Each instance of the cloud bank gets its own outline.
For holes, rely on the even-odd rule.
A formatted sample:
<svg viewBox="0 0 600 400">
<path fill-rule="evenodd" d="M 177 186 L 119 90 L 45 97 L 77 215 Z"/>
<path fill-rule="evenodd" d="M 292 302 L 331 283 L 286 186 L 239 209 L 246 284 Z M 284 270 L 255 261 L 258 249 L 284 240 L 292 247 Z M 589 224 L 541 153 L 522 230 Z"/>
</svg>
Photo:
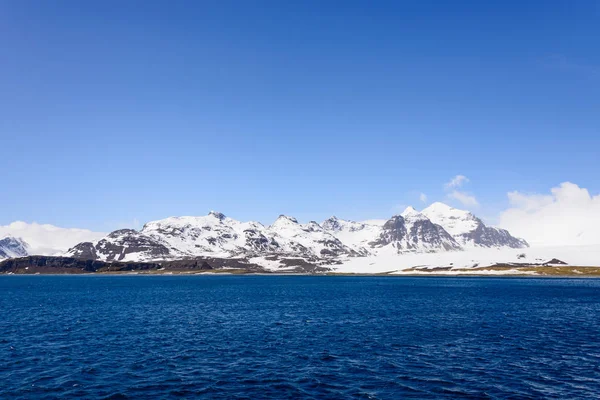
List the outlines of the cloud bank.
<svg viewBox="0 0 600 400">
<path fill-rule="evenodd" d="M 30 254 L 45 255 L 53 255 L 64 252 L 74 245 L 84 241 L 95 241 L 105 236 L 105 233 L 94 232 L 86 229 L 62 228 L 47 224 L 29 223 L 17 221 L 5 226 L 0 225 L 0 239 L 9 236 L 23 239 L 29 246 L 29 250 Z"/>
<path fill-rule="evenodd" d="M 478 207 L 479 203 L 476 198 L 476 197 L 464 191 L 458 190 L 462 186 L 470 181 L 466 176 L 462 175 L 457 175 L 448 182 L 444 184 L 444 189 L 447 191 L 451 191 L 447 194 L 447 198 L 457 201 L 466 207 Z"/>
<path fill-rule="evenodd" d="M 551 189 L 550 194 L 524 194 L 516 191 L 507 193 L 511 207 L 500 215 L 499 226 L 508 230 L 514 235 L 525 238 L 532 245 L 550 245 L 554 246 L 571 245 L 591 245 L 600 244 L 600 194 L 591 196 L 588 190 L 570 182 L 565 182 Z"/>
<path fill-rule="evenodd" d="M 457 191 L 455 190 L 448 194 L 449 199 L 450 198 L 458 201 L 463 205 L 467 207 L 475 207 L 479 206 L 479 204 L 477 200 L 474 196 L 470 195 L 465 192 Z"/>
</svg>

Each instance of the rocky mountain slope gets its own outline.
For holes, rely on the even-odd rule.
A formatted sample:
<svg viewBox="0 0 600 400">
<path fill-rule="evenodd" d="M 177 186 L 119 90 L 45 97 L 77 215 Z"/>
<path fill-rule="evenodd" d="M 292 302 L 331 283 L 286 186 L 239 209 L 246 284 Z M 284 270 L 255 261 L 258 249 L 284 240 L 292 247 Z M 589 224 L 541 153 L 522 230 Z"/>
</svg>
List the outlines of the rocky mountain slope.
<svg viewBox="0 0 600 400">
<path fill-rule="evenodd" d="M 378 237 L 374 241 L 369 244 L 373 247 L 383 247 L 390 246 L 395 249 L 398 253 L 411 252 L 432 252 L 441 251 L 460 250 L 461 248 L 454 238 L 439 225 L 435 224 L 424 215 L 413 208 L 409 207 L 400 215 L 394 216 L 384 224 Z"/>
<path fill-rule="evenodd" d="M 305 259 L 329 259 L 337 257 L 361 255 L 358 251 L 342 243 L 338 238 L 315 222 L 301 224 L 294 218 L 282 215 L 270 226 L 265 226 L 257 222 L 240 222 L 217 212 L 211 212 L 207 216 L 197 217 L 173 217 L 147 223 L 139 232 L 134 230 L 120 230 L 113 232 L 97 242 L 87 242 L 81 243 L 69 250 L 66 255 L 81 258 L 88 258 L 106 261 L 140 261 L 188 258 L 203 256 L 210 256 L 223 258 L 276 256 L 287 257 L 299 257 Z"/>
<path fill-rule="evenodd" d="M 525 240 L 513 237 L 508 231 L 498 228 L 486 226 L 482 221 L 470 212 L 453 208 L 443 203 L 437 202 L 431 205 L 422 211 L 422 214 L 429 218 L 432 222 L 441 226 L 463 247 L 485 247 L 489 248 L 494 247 L 524 248 L 529 246 Z"/>
<path fill-rule="evenodd" d="M 458 210 L 436 202 L 421 213 L 409 206 L 402 214 L 394 216 L 382 225 L 349 221 L 332 217 L 320 224 L 313 221 L 305 224 L 300 223 L 293 217 L 282 215 L 269 227 L 257 222 L 240 222 L 216 211 L 200 217 L 172 217 L 147 223 L 140 231 L 126 229 L 115 231 L 95 242 L 83 242 L 70 249 L 64 256 L 110 262 L 115 261 L 131 262 L 186 259 L 199 257 L 244 258 L 263 265 L 279 266 L 292 259 L 298 259 L 317 264 L 334 264 L 355 257 L 391 254 L 426 253 L 456 251 L 471 247 L 500 248 L 517 248 L 528 247 L 524 240 L 512 237 L 507 231 L 486 226 L 482 221 L 467 211 Z"/>
<path fill-rule="evenodd" d="M 16 238 L 8 236 L 0 240 L 0 259 L 22 257 L 28 255 L 28 251 L 29 247 L 27 243 L 21 239 Z"/>
<path fill-rule="evenodd" d="M 191 259 L 158 261 L 152 262 L 133 262 L 103 261 L 70 257 L 42 256 L 28 256 L 24 257 L 5 259 L 0 261 L 0 274 L 74 274 L 97 273 L 124 273 L 128 274 L 147 273 L 181 273 L 185 274 L 209 271 L 213 272 L 240 273 L 267 273 L 272 271 L 243 258 L 227 259 L 208 257 L 200 257 Z M 288 264 L 285 273 L 318 273 L 331 271 L 329 269 L 298 260 Z"/>
</svg>

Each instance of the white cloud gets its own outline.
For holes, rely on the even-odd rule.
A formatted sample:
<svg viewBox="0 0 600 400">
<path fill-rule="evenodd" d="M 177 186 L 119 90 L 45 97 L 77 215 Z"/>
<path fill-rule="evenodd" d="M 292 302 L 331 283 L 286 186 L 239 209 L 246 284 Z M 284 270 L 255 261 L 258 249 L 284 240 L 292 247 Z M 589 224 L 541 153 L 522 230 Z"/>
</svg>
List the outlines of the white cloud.
<svg viewBox="0 0 600 400">
<path fill-rule="evenodd" d="M 419 197 L 420 201 L 424 203 L 427 202 L 428 197 L 427 196 L 425 193 L 421 193 Z"/>
<path fill-rule="evenodd" d="M 466 176 L 462 175 L 457 175 L 443 186 L 447 189 L 457 188 L 462 186 L 464 184 L 469 182 L 469 180 Z"/>
<path fill-rule="evenodd" d="M 465 192 L 455 190 L 448 194 L 449 199 L 450 198 L 459 201 L 461 204 L 467 207 L 475 207 L 479 206 L 479 204 L 477 200 L 474 196 L 470 195 Z"/>
<path fill-rule="evenodd" d="M 0 225 L 0 238 L 7 236 L 11 236 L 23 239 L 29 246 L 30 254 L 49 255 L 60 253 L 81 242 L 88 241 L 95 241 L 106 235 L 104 233 L 94 232 L 84 229 L 66 228 L 62 228 L 47 224 L 29 223 L 17 221 L 5 226 Z"/>
<path fill-rule="evenodd" d="M 513 235 L 525 238 L 533 245 L 583 245 L 600 244 L 600 194 L 593 196 L 586 189 L 569 182 L 565 182 L 556 187 L 552 188 L 549 195 L 531 194 L 524 194 L 516 191 L 507 193 L 511 207 L 501 214 L 499 226 L 509 230 Z"/>
</svg>

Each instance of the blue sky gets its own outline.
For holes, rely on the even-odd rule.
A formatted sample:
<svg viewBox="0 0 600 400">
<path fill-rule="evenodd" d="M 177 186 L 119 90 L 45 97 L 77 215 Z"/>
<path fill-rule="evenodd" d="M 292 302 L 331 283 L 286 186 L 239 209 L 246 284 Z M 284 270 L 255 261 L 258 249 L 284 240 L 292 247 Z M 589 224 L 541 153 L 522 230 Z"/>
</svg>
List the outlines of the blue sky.
<svg viewBox="0 0 600 400">
<path fill-rule="evenodd" d="M 572 181 L 596 194 L 600 189 L 599 171 L 600 135 L 600 3 L 596 1 L 481 2 L 477 1 L 299 1 L 181 1 L 171 2 L 95 1 L 23 1 L 5 1 L 0 4 L 0 123 L 2 179 L 0 225 L 16 220 L 104 230 L 174 215 L 203 215 L 213 208 L 238 219 L 270 222 L 283 212 L 303 220 L 320 220 L 333 214 L 350 219 L 386 218 L 409 203 L 418 208 L 438 199 L 462 207 L 444 184 L 458 174 L 469 178 L 459 189 L 477 199 L 476 213 L 491 218 L 508 205 L 507 192 L 544 193 L 561 182 Z M 427 194 L 427 202 L 420 202 L 420 193 Z"/>
</svg>

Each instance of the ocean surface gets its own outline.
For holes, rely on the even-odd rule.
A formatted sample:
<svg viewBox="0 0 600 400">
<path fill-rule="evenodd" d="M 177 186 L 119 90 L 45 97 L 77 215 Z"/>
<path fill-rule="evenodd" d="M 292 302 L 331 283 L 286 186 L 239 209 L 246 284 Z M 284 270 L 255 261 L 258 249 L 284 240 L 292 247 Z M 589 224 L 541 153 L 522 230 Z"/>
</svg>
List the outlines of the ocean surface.
<svg viewBox="0 0 600 400">
<path fill-rule="evenodd" d="M 1 276 L 0 281 L 0 399 L 36 399 L 221 398 L 363 398 L 367 399 L 486 398 L 579 398 L 600 398 L 600 279 L 568 279 L 248 276 Z"/>
</svg>

